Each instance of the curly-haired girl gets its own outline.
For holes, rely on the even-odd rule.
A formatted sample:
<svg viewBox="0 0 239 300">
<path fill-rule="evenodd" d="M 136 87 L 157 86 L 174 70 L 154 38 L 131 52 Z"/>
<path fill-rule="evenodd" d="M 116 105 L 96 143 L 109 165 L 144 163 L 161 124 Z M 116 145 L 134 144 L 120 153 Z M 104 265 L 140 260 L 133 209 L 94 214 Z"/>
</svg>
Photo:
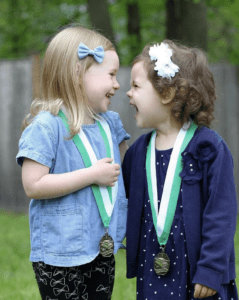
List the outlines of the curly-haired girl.
<svg viewBox="0 0 239 300">
<path fill-rule="evenodd" d="M 123 170 L 126 192 L 129 202 L 127 225 L 127 278 L 137 277 L 137 300 L 161 299 L 159 300 L 190 300 L 196 298 L 208 298 L 216 300 L 238 299 L 235 281 L 235 263 L 234 236 L 236 228 L 237 205 L 233 171 L 233 162 L 231 154 L 223 139 L 214 131 L 209 128 L 213 119 L 214 106 L 216 98 L 214 79 L 208 65 L 206 56 L 201 50 L 187 47 L 166 40 L 160 45 L 147 45 L 134 61 L 131 76 L 131 89 L 127 94 L 130 99 L 130 103 L 136 110 L 135 120 L 140 128 L 154 128 L 154 131 L 142 136 L 129 148 L 124 159 Z"/>
</svg>

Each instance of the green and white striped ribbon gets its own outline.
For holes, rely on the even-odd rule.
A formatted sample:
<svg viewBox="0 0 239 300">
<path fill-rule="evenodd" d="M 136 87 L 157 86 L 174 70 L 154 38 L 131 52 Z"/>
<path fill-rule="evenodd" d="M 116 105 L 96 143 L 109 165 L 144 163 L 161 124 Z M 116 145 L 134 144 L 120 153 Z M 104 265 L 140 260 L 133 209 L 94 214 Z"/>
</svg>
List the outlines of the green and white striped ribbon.
<svg viewBox="0 0 239 300">
<path fill-rule="evenodd" d="M 115 182 L 115 187 L 107 187 L 95 185 L 95 184 L 91 186 L 100 214 L 103 223 L 105 228 L 108 228 L 111 218 L 113 211 L 114 205 L 116 201 L 118 189 L 118 182 Z M 81 155 L 84 162 L 86 168 L 91 166 L 97 162 L 97 158 L 93 149 L 82 128 L 80 133 L 74 136 L 73 140 Z M 106 148 L 106 153 L 107 157 L 110 157 L 114 159 L 113 145 L 111 132 L 108 123 L 103 119 L 97 122 L 98 126 Z M 67 118 L 64 113 L 60 110 L 58 114 L 62 120 L 68 131 L 69 131 L 69 127 Z"/>
<path fill-rule="evenodd" d="M 155 147 L 156 131 L 153 132 L 151 138 L 147 151 L 146 160 L 146 170 L 148 189 L 149 196 L 153 219 L 154 224 L 158 239 L 160 245 L 166 245 L 170 232 L 176 208 L 181 184 L 181 178 L 179 175 L 182 170 L 182 159 L 181 154 L 185 149 L 188 144 L 192 138 L 197 127 L 193 122 L 188 130 L 184 129 L 186 124 L 182 127 L 176 139 L 173 149 L 168 167 L 163 190 L 161 201 L 159 209 L 158 208 L 158 194 L 157 183 L 156 168 Z"/>
</svg>

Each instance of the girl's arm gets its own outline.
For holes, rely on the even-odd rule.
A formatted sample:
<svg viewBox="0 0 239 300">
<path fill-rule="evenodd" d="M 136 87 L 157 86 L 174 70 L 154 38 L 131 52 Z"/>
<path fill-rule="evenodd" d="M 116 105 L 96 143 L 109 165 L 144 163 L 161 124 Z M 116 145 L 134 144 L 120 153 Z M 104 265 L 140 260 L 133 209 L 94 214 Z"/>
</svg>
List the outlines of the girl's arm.
<svg viewBox="0 0 239 300">
<path fill-rule="evenodd" d="M 207 181 L 207 199 L 204 199 L 203 206 L 201 232 L 201 238 L 200 236 L 201 246 L 199 259 L 197 262 L 197 270 L 191 283 L 207 286 L 218 291 L 227 278 L 223 278 L 224 274 L 231 276 L 232 272 L 229 271 L 234 269 L 234 255 L 233 242 L 236 229 L 237 211 L 237 203 L 235 185 L 233 173 L 233 161 L 230 151 L 222 139 L 218 144 L 217 140 L 215 143 L 217 151 L 213 150 L 216 156 L 208 163 L 208 170 L 206 175 Z M 212 149 L 214 148 L 209 144 Z"/>
<path fill-rule="evenodd" d="M 40 199 L 48 199 L 60 197 L 69 194 L 93 184 L 105 186 L 114 186 L 114 182 L 116 182 L 120 173 L 120 166 L 117 164 L 111 164 L 112 160 L 111 158 L 105 158 L 98 161 L 92 166 L 88 168 L 81 169 L 71 172 L 60 174 L 49 174 L 49 168 L 30 159 L 25 158 L 22 167 L 22 180 L 24 189 L 26 194 L 29 198 Z"/>
<path fill-rule="evenodd" d="M 126 142 L 127 141 L 124 141 L 120 143 L 119 146 L 120 152 L 121 162 L 123 162 L 125 154 L 129 147 L 128 146 Z"/>
</svg>

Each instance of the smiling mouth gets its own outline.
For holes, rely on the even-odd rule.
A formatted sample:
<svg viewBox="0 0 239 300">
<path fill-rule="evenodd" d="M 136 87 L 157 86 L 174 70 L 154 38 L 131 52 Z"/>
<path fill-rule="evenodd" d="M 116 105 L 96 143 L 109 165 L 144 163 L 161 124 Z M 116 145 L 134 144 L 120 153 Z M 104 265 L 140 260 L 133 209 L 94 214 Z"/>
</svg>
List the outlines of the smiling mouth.
<svg viewBox="0 0 239 300">
<path fill-rule="evenodd" d="M 136 114 L 134 118 L 136 118 L 138 114 L 139 111 L 136 105 L 132 104 L 130 104 L 130 106 L 135 108 L 136 112 Z"/>
<path fill-rule="evenodd" d="M 115 94 L 111 94 L 107 93 L 106 96 L 108 99 L 111 99 L 114 95 Z"/>
</svg>

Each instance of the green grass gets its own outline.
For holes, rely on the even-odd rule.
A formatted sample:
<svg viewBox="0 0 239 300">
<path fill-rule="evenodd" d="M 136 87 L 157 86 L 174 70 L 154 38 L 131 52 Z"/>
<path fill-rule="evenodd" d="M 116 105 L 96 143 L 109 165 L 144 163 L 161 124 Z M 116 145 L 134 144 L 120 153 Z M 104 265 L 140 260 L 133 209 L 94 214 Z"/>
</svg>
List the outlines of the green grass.
<svg viewBox="0 0 239 300">
<path fill-rule="evenodd" d="M 40 300 L 40 296 L 32 268 L 31 262 L 29 261 L 30 245 L 29 224 L 28 215 L 19 214 L 15 214 L 8 212 L 0 211 L 0 300 Z M 135 279 L 130 280 L 125 278 L 126 270 L 125 250 L 120 250 L 116 256 L 116 276 L 114 290 L 112 300 L 127 299 L 135 299 L 136 290 L 135 283 Z"/>
<path fill-rule="evenodd" d="M 21 214 L 15 214 L 8 212 L 0 211 L 0 300 L 40 300 L 40 298 L 37 286 L 29 257 L 30 250 L 28 216 Z M 134 278 L 130 280 L 125 278 L 126 271 L 125 250 L 120 250 L 116 256 L 116 274 L 114 290 L 112 300 L 117 300 L 121 299 L 134 300 L 136 293 L 136 282 Z M 236 253 L 239 253 L 239 221 L 235 241 Z M 239 286 L 239 255 L 237 255 L 236 271 L 238 275 L 236 280 L 238 288 Z"/>
</svg>

